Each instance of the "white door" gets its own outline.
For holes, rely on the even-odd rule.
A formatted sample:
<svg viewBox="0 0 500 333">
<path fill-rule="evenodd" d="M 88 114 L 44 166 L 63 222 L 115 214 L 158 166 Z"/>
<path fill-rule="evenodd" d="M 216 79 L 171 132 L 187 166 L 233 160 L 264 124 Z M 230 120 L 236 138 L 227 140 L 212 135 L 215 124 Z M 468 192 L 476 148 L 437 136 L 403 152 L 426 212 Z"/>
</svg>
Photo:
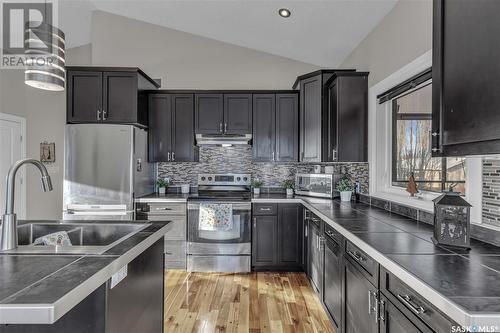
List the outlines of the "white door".
<svg viewBox="0 0 500 333">
<path fill-rule="evenodd" d="M 0 214 L 3 214 L 5 209 L 6 183 L 6 176 L 11 165 L 16 161 L 25 157 L 25 151 L 23 141 L 23 136 L 25 128 L 25 124 L 23 118 L 8 115 L 0 113 Z M 15 211 L 18 215 L 19 218 L 25 218 L 25 201 L 24 168 L 21 168 L 18 172 L 15 187 Z"/>
</svg>

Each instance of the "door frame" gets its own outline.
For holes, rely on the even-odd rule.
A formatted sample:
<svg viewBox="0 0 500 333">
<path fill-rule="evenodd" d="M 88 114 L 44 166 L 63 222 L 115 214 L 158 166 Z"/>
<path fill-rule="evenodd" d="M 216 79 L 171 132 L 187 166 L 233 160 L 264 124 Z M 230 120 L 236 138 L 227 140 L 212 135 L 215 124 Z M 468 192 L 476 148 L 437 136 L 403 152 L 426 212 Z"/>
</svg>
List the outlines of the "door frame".
<svg viewBox="0 0 500 333">
<path fill-rule="evenodd" d="M 5 113 L 0 112 L 0 121 L 8 121 L 18 123 L 20 124 L 21 138 L 21 159 L 26 158 L 26 119 L 22 117 Z M 25 168 L 21 168 L 18 172 L 19 172 L 22 179 L 20 190 L 21 203 L 19 204 L 20 209 L 17 213 L 20 219 L 26 219 L 26 175 Z M 4 181 L 5 175 L 0 175 L 0 181 Z"/>
</svg>

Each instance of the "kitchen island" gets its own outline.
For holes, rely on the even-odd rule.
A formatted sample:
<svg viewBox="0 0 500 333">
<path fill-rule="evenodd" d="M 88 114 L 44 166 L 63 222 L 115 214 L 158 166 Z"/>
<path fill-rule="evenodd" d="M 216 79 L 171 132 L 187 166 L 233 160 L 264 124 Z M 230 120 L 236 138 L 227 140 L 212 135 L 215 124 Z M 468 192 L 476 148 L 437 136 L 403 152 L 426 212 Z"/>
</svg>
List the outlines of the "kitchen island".
<svg viewBox="0 0 500 333">
<path fill-rule="evenodd" d="M 21 246 L 16 250 L 0 254 L 0 332 L 7 332 L 161 332 L 163 328 L 163 299 L 164 277 L 163 260 L 164 236 L 171 227 L 168 222 L 147 223 L 132 221 L 123 222 L 99 221 L 82 221 L 81 225 L 134 226 L 136 230 L 104 247 L 99 247 L 94 245 L 75 247 L 74 253 L 52 247 Z M 19 224 L 48 225 L 71 225 L 80 223 L 76 221 L 69 223 L 53 221 L 24 221 Z M 97 236 L 90 234 L 80 235 L 80 238 Z"/>
</svg>

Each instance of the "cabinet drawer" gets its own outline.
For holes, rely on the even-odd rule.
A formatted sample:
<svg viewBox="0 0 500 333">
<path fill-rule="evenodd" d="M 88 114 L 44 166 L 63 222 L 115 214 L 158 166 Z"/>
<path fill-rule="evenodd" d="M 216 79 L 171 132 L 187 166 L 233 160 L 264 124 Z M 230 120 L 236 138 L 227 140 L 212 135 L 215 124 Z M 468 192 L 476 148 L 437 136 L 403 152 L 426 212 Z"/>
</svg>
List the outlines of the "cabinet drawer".
<svg viewBox="0 0 500 333">
<path fill-rule="evenodd" d="M 343 238 L 341 234 L 329 225 L 326 222 L 324 225 L 324 232 L 326 237 L 331 239 L 338 243 L 338 244 L 342 244 L 342 238 Z"/>
<path fill-rule="evenodd" d="M 383 267 L 381 267 L 380 284 L 380 289 L 384 295 L 390 299 L 402 312 L 410 312 L 414 315 L 419 318 L 427 325 L 437 332 L 451 332 L 451 326 L 456 324 L 432 305 L 432 304 L 416 293 L 409 287 L 389 272 Z"/>
<path fill-rule="evenodd" d="M 187 229 L 186 221 L 186 217 L 180 216 L 173 216 L 168 218 L 162 217 L 150 217 L 150 221 L 154 221 L 155 219 L 172 221 L 170 222 L 172 225 L 172 229 L 165 234 L 165 239 L 170 240 L 186 240 L 186 227 Z"/>
<path fill-rule="evenodd" d="M 186 262 L 186 241 L 170 240 L 165 240 L 165 262 Z"/>
<path fill-rule="evenodd" d="M 320 229 L 321 229 L 321 225 L 322 221 L 319 217 L 312 213 L 310 213 L 309 220 L 309 221 L 315 225 Z"/>
<path fill-rule="evenodd" d="M 260 204 L 254 204 L 253 207 L 253 214 L 256 215 L 277 215 L 277 210 L 278 205 L 276 204 L 264 204 L 258 203 Z"/>
<path fill-rule="evenodd" d="M 138 204 L 136 209 L 137 213 L 141 213 L 146 214 L 149 216 L 154 215 L 162 215 L 166 216 L 175 215 L 186 215 L 187 204 L 183 203 L 158 203 L 154 202 L 156 203 Z"/>
<path fill-rule="evenodd" d="M 378 263 L 374 259 L 369 256 L 363 251 L 349 241 L 346 241 L 345 249 L 346 257 L 367 277 L 375 286 L 378 285 Z"/>
</svg>

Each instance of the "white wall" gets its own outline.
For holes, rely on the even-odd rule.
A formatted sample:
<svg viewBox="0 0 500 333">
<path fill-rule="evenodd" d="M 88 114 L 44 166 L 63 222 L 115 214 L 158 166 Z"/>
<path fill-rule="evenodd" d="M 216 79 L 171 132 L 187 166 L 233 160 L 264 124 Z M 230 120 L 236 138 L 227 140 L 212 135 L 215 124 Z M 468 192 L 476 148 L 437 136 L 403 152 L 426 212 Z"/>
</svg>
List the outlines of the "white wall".
<svg viewBox="0 0 500 333">
<path fill-rule="evenodd" d="M 318 69 L 317 66 L 266 53 L 163 27 L 95 10 L 92 19 L 92 61 L 94 65 L 137 66 L 154 78 L 161 78 L 163 88 L 188 89 L 291 89 L 296 76 Z"/>
<path fill-rule="evenodd" d="M 341 64 L 341 68 L 354 68 L 370 72 L 368 85 L 372 86 L 411 62 L 428 51 L 432 48 L 432 0 L 400 0 L 395 6 L 379 24 Z"/>
<path fill-rule="evenodd" d="M 27 219 L 54 219 L 61 218 L 62 206 L 64 128 L 66 107 L 65 103 L 65 93 L 45 91 L 30 87 L 24 84 L 24 70 L 2 69 L 0 73 L 0 112 L 16 115 L 26 119 L 26 156 L 39 159 L 39 144 L 44 141 L 56 143 L 56 163 L 46 165 L 51 176 L 54 188 L 52 192 L 44 193 L 41 189 L 40 177 L 37 170 L 30 168 L 26 174 L 27 196 L 26 200 L 27 214 Z M 76 48 L 67 50 L 67 64 L 90 64 L 90 44 Z M 4 181 L 4 175 L 0 175 L 0 181 Z"/>
</svg>

